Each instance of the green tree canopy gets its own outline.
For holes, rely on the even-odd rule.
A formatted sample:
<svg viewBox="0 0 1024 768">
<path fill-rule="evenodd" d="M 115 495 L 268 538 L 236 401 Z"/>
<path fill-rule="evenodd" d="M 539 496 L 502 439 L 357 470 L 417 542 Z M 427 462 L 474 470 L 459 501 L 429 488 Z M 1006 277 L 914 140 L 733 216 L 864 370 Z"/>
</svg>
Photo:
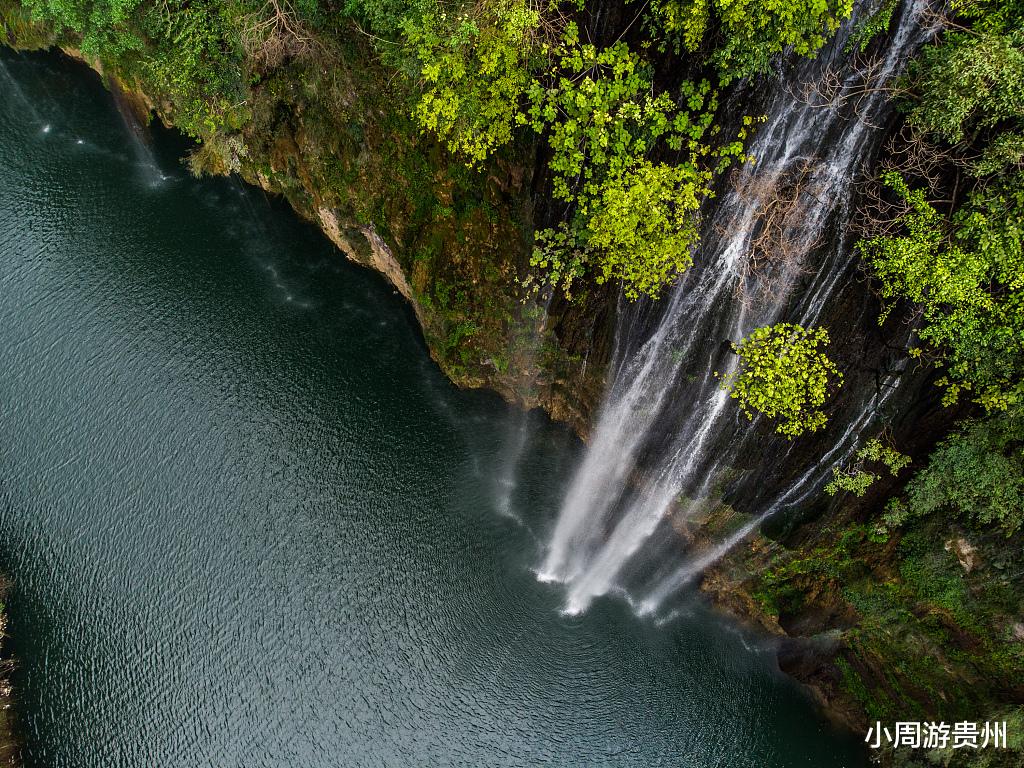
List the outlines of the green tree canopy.
<svg viewBox="0 0 1024 768">
<path fill-rule="evenodd" d="M 750 419 L 759 414 L 778 421 L 775 431 L 790 438 L 821 429 L 828 420 L 821 409 L 832 389 L 842 384 L 842 376 L 822 349 L 830 344 L 828 332 L 823 328 L 806 328 L 788 322 L 756 329 L 732 348 L 740 360 L 736 370 L 721 377 L 723 388 L 730 390 L 732 398 L 738 400 L 742 412 Z"/>
<path fill-rule="evenodd" d="M 972 391 L 975 399 L 990 410 L 1003 410 L 1024 403 L 1024 251 L 1024 180 L 1019 173 L 971 194 L 965 205 L 947 221 L 926 199 L 923 189 L 911 190 L 901 176 L 890 172 L 885 181 L 906 205 L 906 211 L 895 221 L 903 228 L 902 234 L 879 236 L 860 243 L 860 249 L 880 281 L 882 296 L 889 300 L 908 299 L 921 306 L 925 321 L 918 334 L 947 373 L 939 382 L 947 388 L 947 402 L 955 402 L 962 390 Z"/>
<path fill-rule="evenodd" d="M 916 475 L 908 484 L 903 497 L 890 502 L 883 520 L 888 524 L 897 526 L 906 524 L 909 520 L 941 511 L 978 525 L 999 525 L 1007 535 L 1016 534 L 1024 523 L 1024 413 L 1018 411 L 969 422 L 942 443 L 932 454 L 927 467 Z"/>
<path fill-rule="evenodd" d="M 423 92 L 414 110 L 414 117 L 423 129 L 437 135 L 453 153 L 460 155 L 471 165 L 484 161 L 493 151 L 511 140 L 513 127 L 523 120 L 521 98 L 531 82 L 531 60 L 535 55 L 534 47 L 540 26 L 540 14 L 524 0 L 498 0 L 492 3 L 480 4 L 450 17 L 440 5 L 416 18 L 407 18 L 403 25 L 407 41 L 415 50 L 421 64 L 420 75 L 423 81 Z"/>
<path fill-rule="evenodd" d="M 695 53 L 705 51 L 708 62 L 717 70 L 722 86 L 738 78 L 766 72 L 772 58 L 788 48 L 803 56 L 813 56 L 831 37 L 852 11 L 852 0 L 797 0 L 791 3 L 784 0 L 652 0 L 649 6 L 650 25 L 657 36 L 662 36 L 677 48 Z"/>
</svg>

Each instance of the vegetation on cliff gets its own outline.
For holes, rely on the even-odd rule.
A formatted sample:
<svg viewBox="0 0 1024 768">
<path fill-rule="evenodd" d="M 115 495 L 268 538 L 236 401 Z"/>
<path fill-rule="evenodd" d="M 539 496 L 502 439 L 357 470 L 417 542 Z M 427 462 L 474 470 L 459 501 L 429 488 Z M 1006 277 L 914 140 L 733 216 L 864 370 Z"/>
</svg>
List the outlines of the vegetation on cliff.
<svg viewBox="0 0 1024 768">
<path fill-rule="evenodd" d="M 732 348 L 739 359 L 737 370 L 722 376 L 724 388 L 729 389 L 731 398 L 738 400 L 742 411 L 751 420 L 757 413 L 777 420 L 776 431 L 791 438 L 809 431 L 813 432 L 824 426 L 827 418 L 821 409 L 831 388 L 841 384 L 842 376 L 821 348 L 829 345 L 829 335 L 824 328 L 807 329 L 793 324 L 779 323 L 773 326 L 756 329 Z"/>
<path fill-rule="evenodd" d="M 280 69 L 299 70 L 288 81 L 316 93 L 316 103 L 334 106 L 346 84 L 334 82 L 348 55 L 371 55 L 400 82 L 397 121 L 408 115 L 464 164 L 480 170 L 521 137 L 534 133 L 545 143 L 553 197 L 567 206 L 558 226 L 538 230 L 532 263 L 555 285 L 568 291 L 577 279 L 621 281 L 628 296 L 655 295 L 688 267 L 700 203 L 712 194 L 713 177 L 741 156 L 750 117 L 735 136 L 722 138 L 716 116 L 719 100 L 709 81 L 725 82 L 767 70 L 771 57 L 789 47 L 811 56 L 850 12 L 850 1 L 799 3 L 784 9 L 773 3 L 661 3 L 634 9 L 649 35 L 684 59 L 667 68 L 646 35 L 601 46 L 591 43 L 576 19 L 582 5 L 529 3 L 525 0 L 478 0 L 472 3 L 354 0 L 347 3 L 234 0 L 178 3 L 173 0 L 27 0 L 19 7 L 8 0 L 4 16 L 9 35 L 19 41 L 28 19 L 47 25 L 47 41 L 73 44 L 172 109 L 176 125 L 213 146 L 235 148 L 220 154 L 233 171 L 249 148 L 243 140 L 246 126 L 259 120 L 260 93 Z"/>
<path fill-rule="evenodd" d="M 960 6 L 956 26 L 936 44 L 926 47 L 906 77 L 907 128 L 881 178 L 886 188 L 871 211 L 877 233 L 858 244 L 887 302 L 910 302 L 920 310 L 919 347 L 910 351 L 944 370 L 937 383 L 945 389 L 944 403 L 954 404 L 967 392 L 981 413 L 950 436 L 908 486 L 905 499 L 892 502 L 885 520 L 893 525 L 940 510 L 980 525 L 998 523 L 1012 536 L 1024 520 L 1024 452 L 1024 267 L 1024 53 L 1024 4 L 1012 0 L 984 1 Z"/>
<path fill-rule="evenodd" d="M 723 83 L 767 70 L 770 58 L 790 46 L 806 56 L 814 53 L 850 12 L 849 3 L 807 3 L 781 9 L 768 1 L 741 4 L 675 3 L 648 4 L 635 10 L 653 39 L 690 59 L 658 72 L 649 37 L 631 45 L 621 37 L 603 48 L 583 39 L 571 4 L 530 4 L 522 0 L 487 0 L 462 6 L 429 5 L 402 19 L 406 48 L 412 47 L 424 90 L 414 112 L 422 128 L 433 133 L 466 162 L 475 166 L 512 139 L 517 126 L 528 126 L 546 142 L 553 197 L 567 204 L 558 226 L 537 231 L 532 265 L 544 271 L 549 282 L 569 293 L 579 279 L 620 281 L 627 297 L 656 296 L 690 265 L 690 253 L 699 233 L 696 221 L 701 203 L 711 195 L 714 177 L 743 155 L 743 142 L 754 119 L 748 115 L 736 137 L 722 139 L 716 119 L 719 98 L 708 79 Z M 698 72 L 702 77 L 679 77 L 679 73 Z M 383 15 L 378 12 L 366 14 L 371 21 Z M 659 74 L 670 86 L 658 87 Z"/>
<path fill-rule="evenodd" d="M 1024 517 L 1024 136 L 1024 5 L 1014 0 L 955 3 L 944 34 L 920 53 L 899 88 L 905 123 L 890 145 L 877 186 L 867 198 L 864 211 L 870 232 L 857 246 L 884 302 L 883 323 L 895 307 L 917 309 L 919 342 L 909 355 L 938 368 L 944 402 L 968 417 L 908 473 L 908 458 L 883 439 L 866 442 L 854 466 L 838 468 L 830 492 L 838 496 L 837 514 L 788 549 L 777 548 L 754 568 L 753 589 L 782 627 L 800 635 L 840 626 L 845 643 L 835 668 L 816 681 L 822 689 L 857 702 L 855 717 L 884 720 L 1009 720 L 1012 748 L 1004 752 L 898 752 L 887 757 L 899 765 L 1019 765 L 1024 749 L 1024 689 L 1024 563 L 1020 562 L 1020 530 Z M 899 474 L 904 488 L 876 481 Z"/>
</svg>

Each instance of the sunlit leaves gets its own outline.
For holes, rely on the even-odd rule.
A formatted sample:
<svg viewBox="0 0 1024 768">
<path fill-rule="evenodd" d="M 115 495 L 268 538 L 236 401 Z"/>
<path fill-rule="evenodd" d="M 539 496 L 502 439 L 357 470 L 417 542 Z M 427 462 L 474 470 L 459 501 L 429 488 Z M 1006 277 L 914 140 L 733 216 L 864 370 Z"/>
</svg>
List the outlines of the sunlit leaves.
<svg viewBox="0 0 1024 768">
<path fill-rule="evenodd" d="M 655 297 L 692 263 L 691 249 L 699 236 L 697 214 L 712 174 L 686 165 L 673 166 L 640 162 L 635 167 L 606 181 L 595 213 L 587 221 L 588 244 L 601 252 L 597 282 L 613 279 L 622 280 L 626 297 L 635 299 L 641 295 Z"/>
<path fill-rule="evenodd" d="M 725 84 L 735 79 L 767 71 L 772 58 L 788 48 L 802 56 L 812 56 L 826 43 L 852 11 L 852 0 L 652 0 L 648 7 L 650 25 L 656 34 L 679 49 L 695 52 L 706 50 L 708 59 L 718 72 L 721 83 Z"/>
<path fill-rule="evenodd" d="M 1024 180 L 1019 174 L 971 194 L 966 204 L 948 222 L 927 200 L 923 190 L 911 190 L 901 176 L 891 172 L 884 179 L 907 207 L 896 222 L 902 228 L 901 234 L 879 236 L 860 243 L 858 247 L 878 278 L 884 300 L 907 299 L 921 306 L 925 322 L 918 334 L 947 372 L 939 382 L 947 388 L 946 402 L 955 402 L 962 390 L 972 391 L 975 399 L 990 410 L 1005 410 L 1024 402 L 1024 206 Z"/>
<path fill-rule="evenodd" d="M 910 463 L 910 458 L 877 438 L 871 438 L 857 451 L 854 464 L 848 468 L 833 467 L 833 479 L 825 488 L 825 492 L 830 495 L 835 495 L 841 491 L 847 491 L 858 497 L 863 496 L 871 485 L 878 480 L 881 467 L 887 469 L 890 475 L 895 476 Z"/>
<path fill-rule="evenodd" d="M 711 152 L 704 139 L 711 127 L 718 99 L 707 82 L 682 84 L 679 97 L 682 107 L 667 93 L 653 94 L 651 74 L 640 58 L 622 42 L 601 50 L 590 44 L 579 44 L 575 25 L 570 25 L 561 46 L 554 52 L 558 75 L 553 82 L 535 81 L 529 92 L 529 120 L 536 132 L 545 134 L 554 152 L 550 165 L 554 178 L 554 196 L 567 201 L 578 197 L 582 214 L 589 214 L 589 203 L 601 197 L 603 180 L 618 178 L 638 160 L 646 158 L 661 140 L 670 148 L 687 150 L 686 158 L 691 164 Z"/>
<path fill-rule="evenodd" d="M 828 419 L 821 409 L 832 389 L 841 385 L 842 376 L 823 350 L 829 343 L 829 335 L 824 328 L 804 328 L 795 324 L 779 323 L 772 326 L 758 328 L 732 348 L 740 360 L 735 370 L 722 376 L 722 384 L 738 402 L 743 413 L 750 419 L 759 414 L 777 420 L 776 432 L 791 437 L 821 429 Z"/>
<path fill-rule="evenodd" d="M 547 270 L 552 283 L 568 291 L 573 280 L 589 272 L 597 284 L 619 279 L 628 298 L 655 297 L 692 263 L 691 250 L 699 238 L 698 215 L 701 202 L 710 195 L 713 176 L 742 152 L 742 143 L 731 143 L 714 152 L 708 142 L 718 98 L 707 82 L 684 82 L 676 99 L 664 92 L 654 95 L 650 72 L 641 59 L 622 42 L 603 49 L 579 42 L 575 25 L 570 25 L 561 45 L 555 52 L 557 78 L 549 83 L 536 82 L 530 91 L 530 125 L 547 137 L 553 152 L 550 162 L 554 195 L 575 205 L 571 219 L 555 230 L 539 232 L 533 264 Z M 654 162 L 650 159 L 659 149 L 676 151 L 675 163 Z"/>
<path fill-rule="evenodd" d="M 451 19 L 438 9 L 405 21 L 404 30 L 408 43 L 415 49 L 420 62 L 423 91 L 413 115 L 422 128 L 438 136 L 448 148 L 472 165 L 482 162 L 497 148 L 510 142 L 514 125 L 522 121 L 519 101 L 533 79 L 529 64 L 532 53 L 532 38 L 540 22 L 539 13 L 521 0 L 501 0 L 482 6 L 482 14 L 474 17 L 466 13 Z"/>
</svg>

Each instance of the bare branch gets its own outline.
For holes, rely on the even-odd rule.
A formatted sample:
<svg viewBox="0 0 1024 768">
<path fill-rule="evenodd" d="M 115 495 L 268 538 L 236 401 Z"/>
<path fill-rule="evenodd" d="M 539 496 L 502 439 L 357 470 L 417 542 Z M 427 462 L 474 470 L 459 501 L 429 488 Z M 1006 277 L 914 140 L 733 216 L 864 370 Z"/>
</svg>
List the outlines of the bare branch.
<svg viewBox="0 0 1024 768">
<path fill-rule="evenodd" d="M 242 20 L 241 40 L 246 53 L 259 69 L 269 70 L 278 67 L 286 60 L 308 57 L 322 47 L 313 34 L 306 28 L 289 0 L 267 0 L 259 10 L 245 16 Z"/>
</svg>

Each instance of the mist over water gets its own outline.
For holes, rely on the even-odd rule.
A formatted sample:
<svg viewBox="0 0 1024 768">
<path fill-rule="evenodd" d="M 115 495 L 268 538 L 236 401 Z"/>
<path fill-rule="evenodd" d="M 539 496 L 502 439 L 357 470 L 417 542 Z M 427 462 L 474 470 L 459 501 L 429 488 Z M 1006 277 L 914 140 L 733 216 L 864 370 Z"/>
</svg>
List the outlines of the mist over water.
<svg viewBox="0 0 1024 768">
<path fill-rule="evenodd" d="M 581 448 L 573 435 L 537 414 L 520 415 L 491 394 L 453 389 L 429 359 L 411 313 L 379 276 L 347 264 L 323 238 L 280 206 L 228 179 L 193 181 L 181 169 L 182 142 L 159 129 L 151 140 L 135 136 L 93 74 L 57 56 L 20 56 L 0 50 L 0 566 L 15 582 L 9 606 L 18 698 L 28 768 L 503 765 L 831 767 L 864 765 L 858 741 L 831 732 L 793 685 L 774 670 L 771 648 L 741 634 L 685 594 L 667 621 L 641 621 L 622 602 L 598 601 L 581 617 L 562 616 L 563 589 L 538 583 L 533 574 Z"/>
</svg>

